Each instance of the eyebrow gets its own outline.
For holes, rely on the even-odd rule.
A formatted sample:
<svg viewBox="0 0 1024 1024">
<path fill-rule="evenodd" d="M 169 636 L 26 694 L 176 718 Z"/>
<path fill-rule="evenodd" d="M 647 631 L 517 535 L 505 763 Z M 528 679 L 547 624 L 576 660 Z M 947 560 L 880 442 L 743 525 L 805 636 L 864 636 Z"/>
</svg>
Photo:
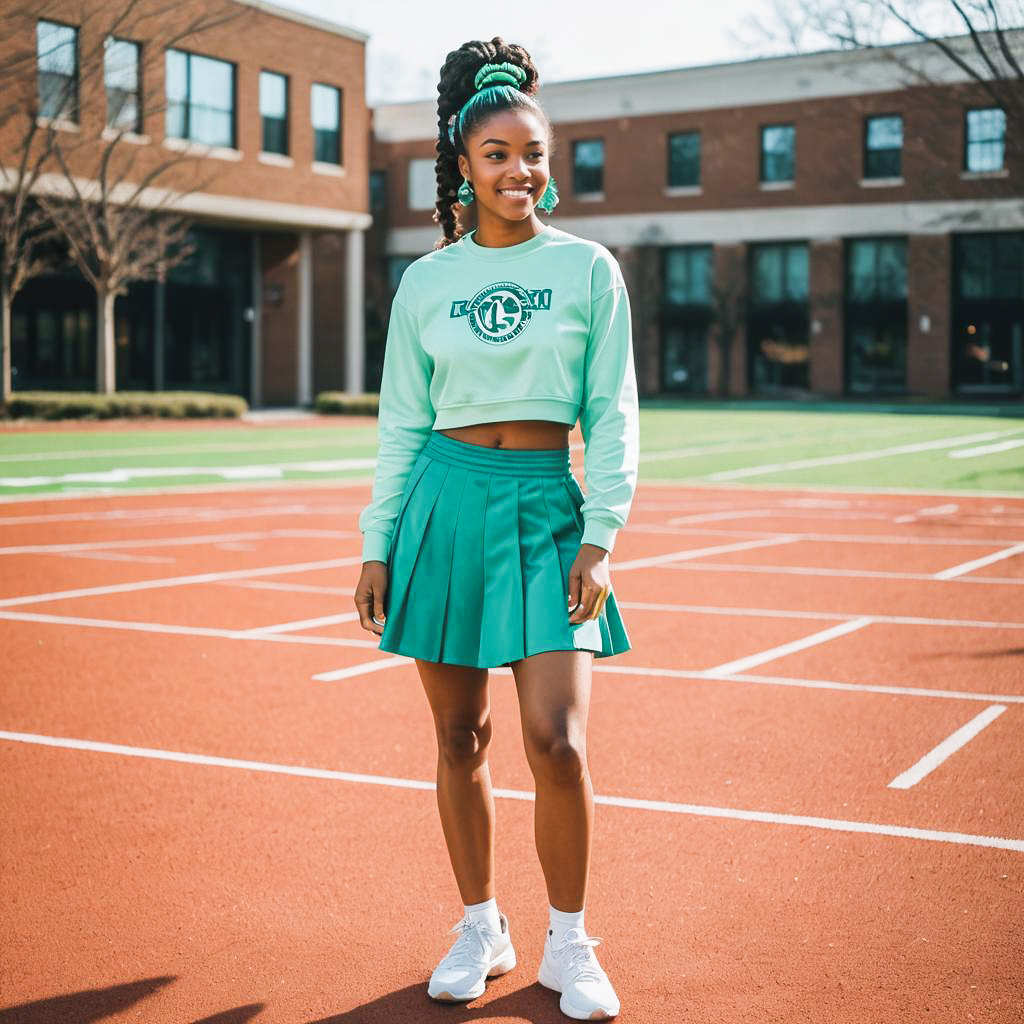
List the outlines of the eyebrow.
<svg viewBox="0 0 1024 1024">
<path fill-rule="evenodd" d="M 480 143 L 480 147 L 490 143 L 507 146 L 511 145 L 507 141 L 494 138 L 489 138 Z M 532 140 L 526 144 L 529 146 L 543 145 L 544 144 L 542 140 Z"/>
</svg>

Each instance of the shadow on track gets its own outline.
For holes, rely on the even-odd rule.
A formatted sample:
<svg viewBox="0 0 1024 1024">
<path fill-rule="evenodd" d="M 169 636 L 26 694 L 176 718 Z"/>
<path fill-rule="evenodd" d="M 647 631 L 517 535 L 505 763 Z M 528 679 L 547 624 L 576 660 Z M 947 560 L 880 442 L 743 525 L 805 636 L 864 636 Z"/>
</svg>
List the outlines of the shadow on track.
<svg viewBox="0 0 1024 1024">
<path fill-rule="evenodd" d="M 56 996 L 0 1010 L 0 1024 L 89 1024 L 122 1012 L 176 980 L 176 976 L 160 976 L 107 987 L 86 990 L 66 995 Z"/>
</svg>

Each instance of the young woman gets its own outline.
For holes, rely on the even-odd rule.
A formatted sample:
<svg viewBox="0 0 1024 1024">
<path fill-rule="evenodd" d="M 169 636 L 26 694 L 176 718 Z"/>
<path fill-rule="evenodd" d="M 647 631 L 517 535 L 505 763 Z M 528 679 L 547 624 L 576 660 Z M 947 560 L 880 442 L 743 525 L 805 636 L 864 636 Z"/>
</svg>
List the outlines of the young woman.
<svg viewBox="0 0 1024 1024">
<path fill-rule="evenodd" d="M 379 452 L 371 502 L 360 515 L 364 564 L 354 598 L 364 628 L 381 637 L 380 649 L 414 658 L 434 719 L 438 748 L 437 797 L 443 831 L 464 907 L 457 940 L 432 974 L 427 993 L 440 1001 L 465 1001 L 483 994 L 486 979 L 516 966 L 507 917 L 497 909 L 493 877 L 494 809 L 487 758 L 490 735 L 488 668 L 510 665 L 517 688 L 526 755 L 536 783 L 535 836 L 548 894 L 550 923 L 537 979 L 561 994 L 560 1008 L 571 1019 L 600 1020 L 616 1016 L 620 1003 L 583 926 L 592 833 L 593 795 L 585 751 L 593 658 L 618 654 L 631 647 L 610 583 L 609 554 L 632 505 L 638 462 L 638 414 L 628 298 L 618 264 L 607 248 L 544 224 L 536 210 L 552 210 L 558 195 L 549 168 L 552 129 L 534 98 L 538 73 L 524 48 L 497 39 L 467 43 L 447 56 L 438 87 L 437 221 L 445 233 L 435 249 L 410 265 L 402 277 L 391 311 L 379 405 Z M 570 468 L 568 436 L 578 417 L 584 437 L 585 498 Z"/>
</svg>

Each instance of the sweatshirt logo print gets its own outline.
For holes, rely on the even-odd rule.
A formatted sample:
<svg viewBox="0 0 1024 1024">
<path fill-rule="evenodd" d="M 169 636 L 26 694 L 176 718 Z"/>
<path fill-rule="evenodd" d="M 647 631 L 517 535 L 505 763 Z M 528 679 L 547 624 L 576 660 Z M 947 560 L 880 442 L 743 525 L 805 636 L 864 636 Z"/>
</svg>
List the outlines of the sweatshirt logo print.
<svg viewBox="0 0 1024 1024">
<path fill-rule="evenodd" d="M 551 309 L 551 289 L 527 290 L 515 282 L 503 281 L 491 284 L 482 289 L 470 300 L 456 300 L 452 303 L 450 318 L 467 317 L 469 326 L 477 337 L 490 344 L 504 344 L 519 336 L 529 324 L 534 311 Z"/>
</svg>

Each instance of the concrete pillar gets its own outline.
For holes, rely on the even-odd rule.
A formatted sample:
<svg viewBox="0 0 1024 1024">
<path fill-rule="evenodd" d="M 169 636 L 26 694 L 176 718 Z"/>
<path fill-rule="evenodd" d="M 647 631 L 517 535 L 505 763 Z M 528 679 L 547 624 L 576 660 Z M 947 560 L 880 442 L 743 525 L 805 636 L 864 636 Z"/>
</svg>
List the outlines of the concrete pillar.
<svg viewBox="0 0 1024 1024">
<path fill-rule="evenodd" d="M 313 299 L 313 249 L 311 231 L 302 231 L 299 236 L 298 264 L 297 369 L 296 404 L 301 407 L 311 405 L 313 397 L 312 390 Z"/>
<path fill-rule="evenodd" d="M 345 272 L 345 391 L 349 393 L 360 393 L 364 391 L 365 364 L 364 239 L 364 232 L 360 229 L 349 229 L 346 234 Z"/>
</svg>

